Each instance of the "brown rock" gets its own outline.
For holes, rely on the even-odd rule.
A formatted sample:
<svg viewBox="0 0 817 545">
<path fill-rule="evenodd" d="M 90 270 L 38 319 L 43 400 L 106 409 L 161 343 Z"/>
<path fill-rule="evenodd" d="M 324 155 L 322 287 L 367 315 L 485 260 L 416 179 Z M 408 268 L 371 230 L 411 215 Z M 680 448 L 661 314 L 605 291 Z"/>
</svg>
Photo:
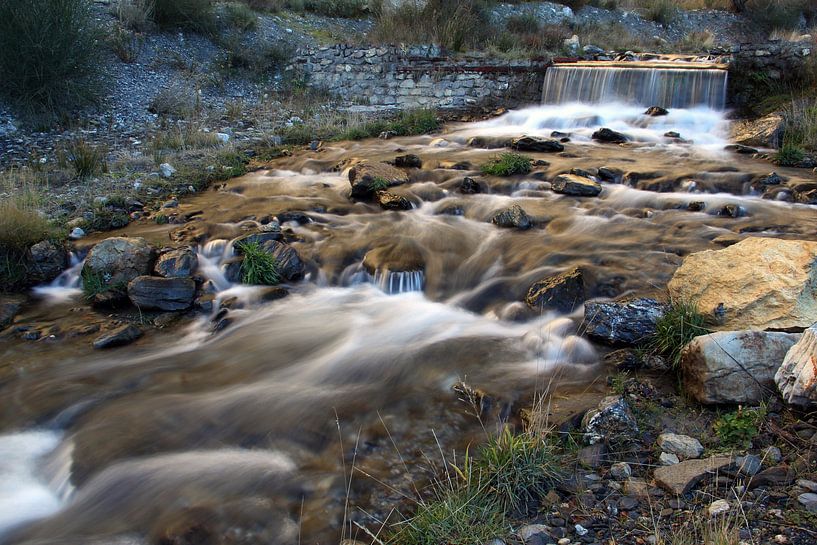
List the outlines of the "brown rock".
<svg viewBox="0 0 817 545">
<path fill-rule="evenodd" d="M 804 331 L 801 339 L 788 351 L 774 377 L 776 383 L 785 401 L 791 404 L 806 408 L 810 405 L 817 405 L 817 324 Z"/>
<path fill-rule="evenodd" d="M 715 456 L 707 459 L 688 460 L 677 464 L 661 467 L 655 470 L 654 475 L 656 484 L 676 495 L 682 495 L 687 493 L 703 479 L 713 475 L 717 472 L 729 468 L 734 462 L 733 458 L 728 456 Z"/>
<path fill-rule="evenodd" d="M 352 198 L 371 198 L 376 191 L 385 189 L 392 186 L 401 185 L 409 182 L 409 176 L 406 172 L 386 163 L 363 161 L 353 166 L 349 171 L 349 179 L 352 189 Z"/>
</svg>

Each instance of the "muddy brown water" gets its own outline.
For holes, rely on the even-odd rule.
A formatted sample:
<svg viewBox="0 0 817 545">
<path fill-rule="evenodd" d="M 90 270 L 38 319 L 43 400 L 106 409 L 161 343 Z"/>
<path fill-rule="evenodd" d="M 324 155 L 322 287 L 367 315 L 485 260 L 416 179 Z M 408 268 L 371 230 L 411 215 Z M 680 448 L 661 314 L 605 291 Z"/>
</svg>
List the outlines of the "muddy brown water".
<svg viewBox="0 0 817 545">
<path fill-rule="evenodd" d="M 15 329 L 4 332 L 0 341 L 0 455 L 0 543 L 160 543 L 294 543 L 335 543 L 342 535 L 366 538 L 359 526 L 375 531 L 393 508 L 408 509 L 435 469 L 481 440 L 499 412 L 525 407 L 537 392 L 551 391 L 555 420 L 592 405 L 604 391 L 603 349 L 580 336 L 581 309 L 570 315 L 532 312 L 521 302 L 532 281 L 579 265 L 585 269 L 591 298 L 660 293 L 685 254 L 720 248 L 747 236 L 817 239 L 815 208 L 752 196 L 749 182 L 773 169 L 767 162 L 720 152 L 719 122 L 702 130 L 695 145 L 667 144 L 659 135 L 672 123 L 701 128 L 698 118 L 652 121 L 624 112 L 640 142 L 621 146 L 591 144 L 587 138 L 593 123 L 578 122 L 563 154 L 528 154 L 549 163 L 528 175 L 503 178 L 480 176 L 478 167 L 501 151 L 467 147 L 468 137 L 549 133 L 560 112 L 535 110 L 482 124 L 450 125 L 442 135 L 325 144 L 318 152 L 301 152 L 182 202 L 179 213 L 199 212 L 185 225 L 160 225 L 142 220 L 115 234 L 145 237 L 160 245 L 192 243 L 218 272 L 227 242 L 283 211 L 303 211 L 311 222 L 284 224 L 287 239 L 307 263 L 308 278 L 290 287 L 290 297 L 265 303 L 256 289 L 227 285 L 219 297 L 245 300 L 228 328 L 213 334 L 209 316 L 189 316 L 124 348 L 94 353 L 84 328 L 112 320 L 87 308 L 77 296 L 61 302 L 45 298 L 26 309 L 21 321 L 52 333 L 35 342 L 22 341 Z M 345 166 L 356 159 L 387 160 L 408 153 L 419 155 L 424 168 L 410 171 L 411 183 L 393 189 L 413 202 L 412 211 L 386 212 L 371 203 L 351 202 Z M 552 193 L 548 183 L 557 173 L 605 166 L 641 175 L 632 185 L 606 184 L 600 197 L 578 198 Z M 394 271 L 407 262 L 422 265 L 423 275 L 412 277 L 423 290 L 387 294 L 361 266 L 366 252 L 381 248 L 390 258 L 380 266 Z M 530 230 L 501 229 L 490 223 L 493 214 L 518 203 L 535 221 Z M 497 405 L 479 420 L 473 405 L 451 386 L 463 380 L 492 394 Z M 457 190 L 464 176 L 476 177 L 483 192 L 465 195 Z M 724 217 L 716 212 L 728 204 L 740 206 L 743 217 Z M 791 179 L 810 179 L 803 171 L 777 169 Z M 691 202 L 705 202 L 704 212 L 688 211 Z M 448 169 L 453 163 L 470 163 L 469 170 Z"/>
</svg>

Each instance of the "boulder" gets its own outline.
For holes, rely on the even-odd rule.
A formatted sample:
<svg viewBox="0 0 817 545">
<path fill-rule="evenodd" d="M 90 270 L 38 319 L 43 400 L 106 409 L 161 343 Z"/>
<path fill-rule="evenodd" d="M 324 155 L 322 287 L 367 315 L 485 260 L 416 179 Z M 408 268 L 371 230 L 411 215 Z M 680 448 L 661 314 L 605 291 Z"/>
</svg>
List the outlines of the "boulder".
<svg viewBox="0 0 817 545">
<path fill-rule="evenodd" d="M 94 340 L 93 345 L 94 349 L 103 349 L 126 345 L 131 343 L 142 336 L 142 330 L 133 324 L 126 324 L 109 331 Z"/>
<path fill-rule="evenodd" d="M 620 169 L 613 167 L 603 166 L 598 169 L 598 178 L 604 181 L 609 183 L 613 183 L 617 184 L 622 183 L 625 173 Z"/>
<path fill-rule="evenodd" d="M 782 142 L 782 138 L 785 127 L 785 122 L 783 116 L 777 112 L 758 119 L 752 120 L 735 121 L 731 125 L 731 140 L 737 143 L 745 146 L 769 148 L 778 148 Z"/>
<path fill-rule="evenodd" d="M 584 416 L 582 424 L 584 429 L 586 441 L 590 444 L 604 442 L 612 446 L 615 451 L 628 450 L 637 439 L 639 435 L 639 429 L 628 403 L 620 396 L 608 396 L 601 401 L 596 409 L 591 410 Z"/>
<path fill-rule="evenodd" d="M 506 228 L 515 228 L 521 230 L 526 230 L 532 228 L 532 222 L 530 218 L 520 206 L 516 204 L 508 208 L 500 211 L 495 214 L 491 221 L 493 223 L 499 227 Z"/>
<path fill-rule="evenodd" d="M 156 254 L 155 248 L 142 238 L 115 237 L 104 240 L 93 247 L 86 258 L 82 273 L 84 278 L 92 277 L 99 280 L 112 291 L 123 294 L 129 282 L 138 276 L 149 275 L 152 269 Z"/>
<path fill-rule="evenodd" d="M 376 191 L 385 189 L 392 186 L 401 185 L 409 182 L 409 177 L 406 172 L 386 163 L 380 162 L 375 162 L 363 161 L 353 166 L 349 171 L 348 176 L 352 188 L 351 197 L 357 199 L 366 199 L 371 198 Z"/>
<path fill-rule="evenodd" d="M 585 310 L 584 319 L 586 326 L 586 334 L 592 339 L 612 345 L 635 345 L 647 340 L 655 333 L 657 323 L 668 309 L 668 305 L 649 298 L 636 298 L 609 302 L 601 302 L 585 303 Z"/>
<path fill-rule="evenodd" d="M 817 300 L 814 287 L 817 283 L 817 242 L 751 237 L 724 249 L 703 251 L 687 256 L 668 284 L 671 297 L 677 300 L 695 302 L 699 311 L 710 318 L 718 329 L 729 330 L 763 329 L 800 330 L 811 326 L 817 319 Z"/>
<path fill-rule="evenodd" d="M 622 133 L 606 128 L 602 128 L 592 134 L 592 139 L 602 142 L 619 144 L 628 142 L 629 138 Z"/>
<path fill-rule="evenodd" d="M 271 254 L 275 261 L 277 271 L 282 278 L 287 281 L 296 281 L 302 279 L 305 273 L 305 266 L 298 253 L 295 249 L 288 245 L 277 241 L 268 241 L 261 245 L 262 249 Z"/>
<path fill-rule="evenodd" d="M 404 196 L 386 191 L 377 191 L 375 197 L 376 202 L 385 210 L 392 210 L 396 211 L 407 210 L 411 210 L 413 207 L 410 200 Z"/>
<path fill-rule="evenodd" d="M 32 245 L 29 251 L 29 262 L 28 273 L 33 283 L 43 283 L 52 281 L 60 275 L 64 270 L 68 268 L 70 262 L 69 255 L 64 246 L 57 244 L 48 240 L 45 240 Z"/>
<path fill-rule="evenodd" d="M 650 116 L 652 117 L 665 116 L 669 114 L 668 110 L 662 107 L 658 106 L 652 106 L 645 111 L 644 115 Z"/>
<path fill-rule="evenodd" d="M 554 179 L 551 185 L 554 192 L 573 196 L 588 196 L 592 197 L 597 196 L 602 192 L 602 185 L 589 178 L 572 174 L 560 174 Z"/>
<path fill-rule="evenodd" d="M 403 272 L 416 271 L 421 271 L 426 268 L 421 246 L 409 237 L 396 238 L 383 242 L 377 247 L 370 250 L 364 255 L 363 266 L 369 274 L 373 275 L 379 271 Z"/>
<path fill-rule="evenodd" d="M 460 193 L 467 194 L 473 194 L 480 193 L 481 189 L 477 181 L 470 177 L 465 177 L 462 181 L 459 188 Z"/>
<path fill-rule="evenodd" d="M 749 331 L 722 331 L 697 337 L 690 342 L 682 352 L 681 363 L 684 390 L 699 402 L 706 404 L 747 403 L 756 404 L 767 398 L 775 389 L 774 379 L 775 373 L 789 350 L 798 341 L 799 335 L 777 332 Z"/>
<path fill-rule="evenodd" d="M 576 307 L 584 302 L 585 292 L 583 273 L 580 268 L 575 268 L 566 272 L 546 277 L 531 285 L 526 296 L 526 302 L 533 310 L 554 309 L 564 313 L 572 312 Z"/>
<path fill-rule="evenodd" d="M 560 152 L 565 150 L 564 145 L 559 142 L 560 141 L 534 136 L 522 136 L 515 139 L 511 142 L 511 147 L 515 150 L 523 152 L 538 152 L 542 153 L 551 152 Z"/>
<path fill-rule="evenodd" d="M 700 458 L 704 451 L 704 448 L 698 440 L 689 436 L 670 433 L 662 433 L 657 439 L 657 443 L 659 447 L 663 452 L 676 455 L 679 460 L 695 459 Z"/>
<path fill-rule="evenodd" d="M 486 137 L 478 136 L 470 138 L 467 142 L 467 146 L 482 149 L 497 149 L 512 146 L 512 139 L 504 137 Z"/>
<path fill-rule="evenodd" d="M 413 168 L 418 169 L 422 168 L 422 161 L 417 155 L 411 154 L 406 154 L 408 155 L 397 156 L 394 161 L 394 166 L 401 168 Z"/>
<path fill-rule="evenodd" d="M 191 278 L 169 278 L 146 276 L 138 276 L 128 284 L 128 296 L 134 305 L 143 309 L 157 309 L 167 311 L 176 311 L 188 309 L 192 304 L 195 296 L 196 284 Z"/>
<path fill-rule="evenodd" d="M 730 467 L 734 462 L 733 458 L 728 456 L 716 456 L 707 459 L 689 460 L 674 464 L 661 467 L 655 470 L 654 477 L 657 485 L 678 496 L 686 494 L 702 480 L 707 477 L 714 477 L 717 473 Z"/>
<path fill-rule="evenodd" d="M 13 323 L 22 306 L 22 302 L 15 299 L 8 299 L 4 298 L 0 300 L 0 330 L 4 329 Z"/>
<path fill-rule="evenodd" d="M 198 259 L 197 255 L 193 249 L 189 247 L 183 247 L 162 253 L 158 258 L 153 271 L 158 275 L 167 278 L 182 278 L 191 277 L 196 271 L 198 267 Z"/>
<path fill-rule="evenodd" d="M 758 153 L 757 149 L 748 146 L 737 144 L 729 145 L 724 147 L 724 151 L 729 151 L 737 154 L 748 155 L 752 155 Z"/>
<path fill-rule="evenodd" d="M 817 323 L 806 330 L 798 342 L 791 347 L 785 356 L 781 365 L 774 375 L 774 380 L 785 401 L 790 404 L 803 407 L 817 406 Z"/>
</svg>

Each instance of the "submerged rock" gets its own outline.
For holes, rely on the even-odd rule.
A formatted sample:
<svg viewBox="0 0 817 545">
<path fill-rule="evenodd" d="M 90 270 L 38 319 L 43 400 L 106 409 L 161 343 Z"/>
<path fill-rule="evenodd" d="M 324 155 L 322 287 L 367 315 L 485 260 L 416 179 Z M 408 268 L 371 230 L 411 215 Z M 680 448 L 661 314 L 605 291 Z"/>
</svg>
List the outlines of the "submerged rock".
<svg viewBox="0 0 817 545">
<path fill-rule="evenodd" d="M 524 210 L 520 206 L 516 204 L 499 212 L 490 220 L 499 227 L 506 228 L 514 228 L 522 230 L 526 230 L 532 227 L 532 222 L 530 218 Z"/>
<path fill-rule="evenodd" d="M 741 330 L 760 329 L 794 330 L 807 328 L 817 320 L 817 295 L 814 288 L 817 283 L 817 242 L 751 237 L 724 249 L 703 251 L 687 256 L 668 284 L 670 296 L 675 300 L 695 302 L 699 311 L 710 318 L 721 329 Z"/>
<path fill-rule="evenodd" d="M 127 324 L 116 328 L 102 335 L 93 341 L 93 347 L 96 349 L 103 349 L 126 345 L 131 343 L 142 336 L 142 330 L 133 324 Z"/>
<path fill-rule="evenodd" d="M 592 197 L 597 196 L 602 192 L 602 185 L 589 178 L 573 174 L 563 174 L 556 176 L 552 183 L 552 190 L 557 193 L 573 196 L 588 196 Z"/>
<path fill-rule="evenodd" d="M 613 345 L 635 345 L 648 339 L 655 333 L 657 323 L 667 310 L 668 305 L 649 298 L 638 298 L 609 302 L 600 302 L 586 303 L 584 319 L 586 326 L 586 334 L 593 339 Z"/>
<path fill-rule="evenodd" d="M 410 210 L 413 208 L 410 200 L 404 196 L 386 191 L 378 191 L 375 195 L 376 202 L 385 210 L 395 210 L 393 211 Z"/>
<path fill-rule="evenodd" d="M 416 271 L 421 271 L 425 269 L 425 262 L 420 244 L 407 237 L 405 238 L 396 238 L 382 243 L 377 247 L 370 250 L 364 255 L 363 266 L 369 274 L 374 275 L 379 271 L 403 272 Z"/>
<path fill-rule="evenodd" d="M 70 260 L 69 255 L 64 246 L 55 243 L 48 240 L 44 240 L 32 246 L 29 251 L 29 263 L 28 272 L 30 279 L 33 283 L 43 283 L 52 281 L 60 275 L 64 270 L 68 268 Z"/>
<path fill-rule="evenodd" d="M 669 114 L 668 110 L 662 107 L 658 106 L 652 106 L 645 111 L 644 115 L 655 117 L 661 116 L 665 116 Z"/>
<path fill-rule="evenodd" d="M 351 196 L 355 199 L 368 199 L 372 197 L 376 191 L 385 189 L 392 186 L 401 185 L 409 182 L 409 177 L 406 172 L 386 163 L 371 162 L 363 161 L 353 166 L 349 171 L 349 179 L 352 189 Z"/>
<path fill-rule="evenodd" d="M 195 282 L 189 278 L 167 278 L 147 276 L 139 276 L 131 281 L 128 285 L 128 297 L 135 306 L 145 309 L 156 309 L 168 311 L 176 311 L 188 309 L 192 304 L 195 296 L 196 286 Z"/>
<path fill-rule="evenodd" d="M 497 149 L 505 147 L 510 147 L 512 144 L 512 139 L 505 137 L 484 137 L 478 136 L 470 138 L 467 142 L 467 146 L 482 149 Z"/>
<path fill-rule="evenodd" d="M 526 296 L 526 302 L 533 310 L 554 309 L 565 313 L 573 311 L 576 307 L 584 302 L 585 294 L 585 289 L 582 269 L 575 268 L 566 272 L 546 277 L 531 285 Z"/>
<path fill-rule="evenodd" d="M 149 275 L 152 269 L 156 253 L 155 248 L 142 238 L 113 237 L 104 240 L 93 247 L 86 258 L 82 273 L 84 278 L 92 278 L 111 290 L 123 294 L 129 282 L 138 276 Z"/>
<path fill-rule="evenodd" d="M 757 149 L 748 146 L 737 144 L 729 145 L 725 146 L 725 151 L 733 152 L 738 154 L 751 155 L 758 153 Z"/>
<path fill-rule="evenodd" d="M 298 253 L 295 249 L 288 245 L 277 241 L 272 241 L 262 244 L 262 248 L 270 254 L 275 259 L 277 273 L 286 281 L 296 281 L 302 279 L 305 273 L 305 266 Z"/>
<path fill-rule="evenodd" d="M 474 179 L 470 177 L 465 177 L 462 181 L 459 188 L 460 193 L 467 194 L 476 194 L 482 192 L 479 183 Z"/>
<path fill-rule="evenodd" d="M 538 152 L 542 153 L 551 152 L 560 152 L 565 150 L 564 145 L 556 140 L 544 138 L 536 136 L 529 136 L 525 135 L 513 140 L 511 146 L 515 150 L 525 152 Z"/>
<path fill-rule="evenodd" d="M 13 323 L 14 319 L 19 312 L 22 306 L 21 302 L 15 299 L 2 299 L 0 302 L 0 330 L 4 329 Z"/>
<path fill-rule="evenodd" d="M 198 267 L 198 257 L 191 247 L 184 247 L 165 252 L 160 255 L 154 267 L 155 274 L 167 278 L 181 278 L 190 277 L 194 274 Z"/>
<path fill-rule="evenodd" d="M 421 169 L 423 164 L 421 159 L 416 155 L 412 154 L 409 154 L 396 157 L 394 161 L 394 166 L 401 168 L 413 168 L 417 169 Z"/>
<path fill-rule="evenodd" d="M 817 406 L 817 323 L 806 330 L 799 341 L 791 347 L 783 360 L 782 364 L 773 378 L 785 401 L 790 404 L 802 407 Z"/>
<path fill-rule="evenodd" d="M 608 143 L 625 143 L 629 141 L 628 137 L 622 133 L 613 130 L 608 128 L 602 128 L 592 134 L 592 139 L 595 140 Z"/>
<path fill-rule="evenodd" d="M 625 174 L 623 170 L 613 167 L 602 166 L 598 170 L 598 178 L 606 182 L 611 183 L 617 184 L 622 183 Z"/>
<path fill-rule="evenodd" d="M 707 404 L 730 403 L 757 403 L 769 397 L 775 390 L 774 379 L 775 373 L 789 350 L 798 340 L 798 335 L 775 332 L 751 331 L 723 331 L 695 337 L 682 352 L 681 363 L 684 390 L 701 403 Z"/>
</svg>

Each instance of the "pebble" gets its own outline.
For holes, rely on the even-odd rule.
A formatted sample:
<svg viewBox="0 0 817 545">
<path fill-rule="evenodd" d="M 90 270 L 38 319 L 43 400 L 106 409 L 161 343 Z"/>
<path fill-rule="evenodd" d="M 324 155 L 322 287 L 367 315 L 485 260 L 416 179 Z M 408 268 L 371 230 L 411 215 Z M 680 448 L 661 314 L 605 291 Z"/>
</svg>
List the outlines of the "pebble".
<svg viewBox="0 0 817 545">
<path fill-rule="evenodd" d="M 673 465 L 680 463 L 679 457 L 672 453 L 662 452 L 659 457 L 659 460 L 661 464 L 666 466 Z"/>
<path fill-rule="evenodd" d="M 173 176 L 177 172 L 175 168 L 168 163 L 162 163 L 159 168 L 161 176 L 165 178 L 169 178 Z"/>
<path fill-rule="evenodd" d="M 612 465 L 610 469 L 610 476 L 615 479 L 619 481 L 629 479 L 632 475 L 632 470 L 629 464 L 623 462 L 619 462 Z"/>
<path fill-rule="evenodd" d="M 571 543 L 571 539 L 569 538 L 561 538 L 563 539 L 559 539 L 557 543 L 559 545 L 568 545 Z"/>
<path fill-rule="evenodd" d="M 770 465 L 775 465 L 781 462 L 782 458 L 782 454 L 779 448 L 773 446 L 769 446 L 764 449 L 762 453 L 762 458 L 765 464 Z"/>
<path fill-rule="evenodd" d="M 74 227 L 71 231 L 69 235 L 69 239 L 73 240 L 77 240 L 82 238 L 86 236 L 85 232 L 82 228 L 78 227 Z"/>
<path fill-rule="evenodd" d="M 640 502 L 637 498 L 630 496 L 625 496 L 619 501 L 618 505 L 619 509 L 625 511 L 629 511 L 637 508 Z"/>
<path fill-rule="evenodd" d="M 798 496 L 798 500 L 800 504 L 804 506 L 809 512 L 813 513 L 817 513 L 817 494 L 813 493 L 805 493 Z"/>
<path fill-rule="evenodd" d="M 588 534 L 589 530 L 581 525 L 576 523 L 575 528 L 576 534 L 580 536 L 584 536 Z"/>
<path fill-rule="evenodd" d="M 722 514 L 729 512 L 731 510 L 731 506 L 728 501 L 722 499 L 714 501 L 710 504 L 707 511 L 710 517 L 715 517 Z"/>
<path fill-rule="evenodd" d="M 749 476 L 753 476 L 759 472 L 762 466 L 762 460 L 757 456 L 752 454 L 748 454 L 744 456 L 738 457 L 736 461 L 740 472 Z"/>
<path fill-rule="evenodd" d="M 798 486 L 807 490 L 814 493 L 817 493 L 817 482 L 809 480 L 804 479 L 800 479 L 795 482 Z"/>
</svg>

